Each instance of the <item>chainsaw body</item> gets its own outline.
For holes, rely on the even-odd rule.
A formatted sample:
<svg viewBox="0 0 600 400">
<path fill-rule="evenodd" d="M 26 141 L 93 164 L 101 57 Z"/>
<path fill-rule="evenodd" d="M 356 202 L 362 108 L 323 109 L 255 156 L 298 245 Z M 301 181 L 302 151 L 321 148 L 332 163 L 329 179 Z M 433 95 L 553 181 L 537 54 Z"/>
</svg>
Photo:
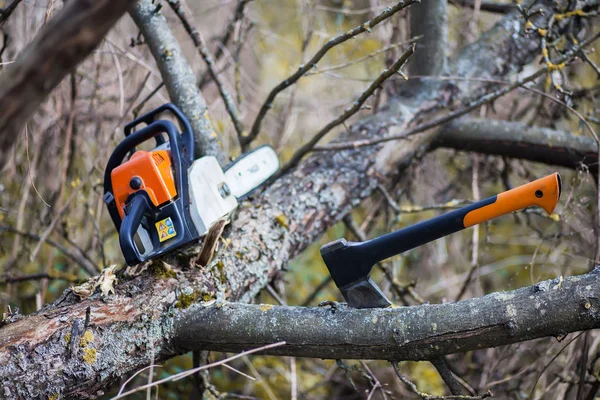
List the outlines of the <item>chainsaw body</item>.
<svg viewBox="0 0 600 400">
<path fill-rule="evenodd" d="M 138 119 L 126 126 L 126 138 L 116 147 L 107 164 L 104 181 L 104 199 L 112 219 L 119 233 L 120 247 L 127 263 L 132 265 L 174 250 L 200 237 L 190 217 L 188 170 L 193 160 L 193 134 L 188 122 L 178 109 L 171 105 L 166 105 Z M 164 134 L 168 137 L 169 150 L 160 149 L 147 152 L 135 148 L 147 141 L 154 139 L 159 147 L 165 143 Z M 167 120 L 154 120 L 155 116 L 164 111 L 168 111 L 175 115 L 183 127 L 180 133 L 175 124 Z M 147 123 L 145 127 L 132 133 L 132 128 L 142 123 Z M 132 154 L 128 161 L 123 162 L 128 154 Z"/>
<path fill-rule="evenodd" d="M 202 237 L 216 221 L 231 214 L 238 207 L 238 198 L 245 196 L 273 175 L 279 167 L 279 160 L 271 147 L 263 146 L 243 156 L 223 171 L 215 157 L 208 156 L 195 160 L 193 154 L 194 142 L 192 130 L 185 116 L 173 104 L 165 104 L 125 126 L 125 139 L 116 147 L 107 164 L 104 180 L 104 200 L 118 232 L 121 249 L 127 263 L 133 265 L 170 252 Z M 176 117 L 182 129 L 180 133 L 175 124 L 168 120 L 156 120 L 157 115 L 167 111 Z M 150 140 L 155 140 L 155 148 L 150 151 L 137 150 L 138 146 Z M 148 125 L 134 132 L 135 127 L 143 123 Z"/>
</svg>

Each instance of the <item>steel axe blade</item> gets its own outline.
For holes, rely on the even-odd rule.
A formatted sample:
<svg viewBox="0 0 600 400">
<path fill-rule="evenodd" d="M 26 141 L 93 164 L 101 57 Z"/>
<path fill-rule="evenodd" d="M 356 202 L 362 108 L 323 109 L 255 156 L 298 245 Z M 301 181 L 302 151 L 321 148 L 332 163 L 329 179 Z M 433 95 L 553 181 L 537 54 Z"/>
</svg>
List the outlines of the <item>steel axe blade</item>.
<svg viewBox="0 0 600 400">
<path fill-rule="evenodd" d="M 561 181 L 558 172 L 545 177 L 445 214 L 364 242 L 348 242 L 343 238 L 324 245 L 321 249 L 321 254 L 333 279 L 349 306 L 356 308 L 375 308 L 390 306 L 390 302 L 369 276 L 371 269 L 375 263 L 450 234 L 508 213 L 532 206 L 539 206 L 551 215 L 559 199 L 561 190 Z"/>
</svg>

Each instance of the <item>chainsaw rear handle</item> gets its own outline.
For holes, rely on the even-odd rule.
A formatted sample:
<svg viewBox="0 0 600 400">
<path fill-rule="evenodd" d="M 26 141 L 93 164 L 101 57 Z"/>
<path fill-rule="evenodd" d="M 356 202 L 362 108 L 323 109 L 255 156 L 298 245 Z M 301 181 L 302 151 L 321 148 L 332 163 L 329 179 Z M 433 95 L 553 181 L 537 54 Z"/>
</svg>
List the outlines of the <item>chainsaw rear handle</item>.
<svg viewBox="0 0 600 400">
<path fill-rule="evenodd" d="M 561 188 L 561 181 L 558 173 L 554 173 L 543 178 L 431 219 L 416 224 L 394 232 L 363 242 L 347 242 L 344 238 L 324 245 L 321 249 L 321 253 L 334 281 L 339 288 L 343 288 L 360 280 L 367 276 L 375 263 L 474 225 L 529 206 L 538 206 L 542 208 L 549 214 L 553 211 L 559 199 Z"/>
<path fill-rule="evenodd" d="M 160 120 L 154 122 L 140 130 L 132 133 L 125 138 L 115 149 L 108 161 L 105 171 L 104 180 L 104 200 L 108 207 L 112 219 L 118 229 L 120 229 L 121 222 L 112 191 L 112 179 L 111 174 L 114 168 L 119 167 L 129 152 L 137 146 L 144 142 L 164 133 L 168 135 L 171 145 L 171 154 L 173 161 L 174 174 L 176 189 L 179 196 L 183 194 L 187 195 L 188 191 L 188 181 L 184 177 L 190 164 L 184 161 L 182 154 L 184 152 L 180 140 L 180 135 L 175 125 L 171 122 L 167 120 Z"/>
<path fill-rule="evenodd" d="M 139 125 L 143 123 L 150 125 L 155 121 L 158 115 L 166 111 L 167 111 L 174 115 L 182 127 L 181 140 L 183 147 L 188 153 L 190 164 L 194 161 L 194 142 L 193 131 L 188 120 L 179 109 L 173 103 L 167 103 L 139 117 L 133 121 L 124 126 L 124 130 L 125 136 L 128 137 L 135 132 L 135 128 Z M 162 135 L 155 135 L 156 146 L 166 143 Z M 135 146 L 130 152 L 133 153 L 135 150 Z"/>
</svg>

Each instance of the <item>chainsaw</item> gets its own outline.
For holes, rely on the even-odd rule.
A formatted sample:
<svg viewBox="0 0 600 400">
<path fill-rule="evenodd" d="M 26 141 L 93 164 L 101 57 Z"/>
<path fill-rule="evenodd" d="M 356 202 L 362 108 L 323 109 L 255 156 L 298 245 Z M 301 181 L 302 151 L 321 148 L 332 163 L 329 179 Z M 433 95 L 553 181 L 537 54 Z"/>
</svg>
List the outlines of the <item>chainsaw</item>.
<svg viewBox="0 0 600 400">
<path fill-rule="evenodd" d="M 262 146 L 244 155 L 223 170 L 215 157 L 209 156 L 194 159 L 194 137 L 189 121 L 174 104 L 165 104 L 124 126 L 125 139 L 118 144 L 108 161 L 104 177 L 104 199 L 113 222 L 119 233 L 119 243 L 127 264 L 134 265 L 165 254 L 195 241 L 207 234 L 212 225 L 219 220 L 231 214 L 238 207 L 238 201 L 256 189 L 279 169 L 279 159 L 271 147 Z M 155 140 L 155 147 L 150 152 L 136 148 L 140 145 L 151 140 Z M 162 113 L 169 113 L 179 122 L 181 133 L 176 124 L 167 119 L 156 119 Z M 140 124 L 146 124 L 143 128 L 136 130 Z"/>
<path fill-rule="evenodd" d="M 445 236 L 505 214 L 531 206 L 540 206 L 550 215 L 559 201 L 561 190 L 561 180 L 558 172 L 545 177 L 442 215 L 364 242 L 349 242 L 344 239 L 339 239 L 323 246 L 320 252 L 333 280 L 349 306 L 356 308 L 371 308 L 387 307 L 392 304 L 370 276 L 370 271 L 375 264 L 386 259 Z"/>
</svg>

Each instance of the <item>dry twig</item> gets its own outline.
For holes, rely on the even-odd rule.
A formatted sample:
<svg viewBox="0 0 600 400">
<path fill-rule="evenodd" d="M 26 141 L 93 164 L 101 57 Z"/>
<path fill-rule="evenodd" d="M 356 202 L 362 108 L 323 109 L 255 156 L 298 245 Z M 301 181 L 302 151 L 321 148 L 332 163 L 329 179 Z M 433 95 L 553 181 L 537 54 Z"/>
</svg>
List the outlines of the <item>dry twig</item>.
<svg viewBox="0 0 600 400">
<path fill-rule="evenodd" d="M 262 122 L 266 114 L 272 108 L 276 96 L 282 91 L 296 82 L 311 69 L 316 67 L 318 62 L 331 48 L 352 38 L 363 32 L 370 31 L 373 27 L 386 20 L 399 11 L 409 6 L 418 2 L 418 0 L 409 0 L 405 1 L 401 1 L 393 7 L 389 7 L 377 16 L 361 25 L 337 37 L 330 40 L 305 64 L 301 66 L 296 72 L 272 89 L 262 106 L 255 120 L 248 136 L 243 138 L 243 149 L 246 149 L 259 133 Z"/>
</svg>

